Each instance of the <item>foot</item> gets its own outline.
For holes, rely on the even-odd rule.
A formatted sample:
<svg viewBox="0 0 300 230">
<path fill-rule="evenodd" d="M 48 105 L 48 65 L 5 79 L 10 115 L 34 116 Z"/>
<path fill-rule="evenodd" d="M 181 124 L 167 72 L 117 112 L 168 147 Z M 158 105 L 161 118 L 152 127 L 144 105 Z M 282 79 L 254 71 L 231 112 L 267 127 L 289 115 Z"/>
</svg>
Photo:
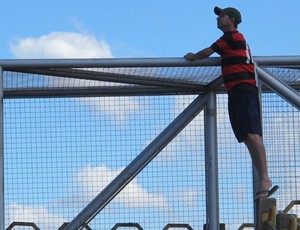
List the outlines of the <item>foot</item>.
<svg viewBox="0 0 300 230">
<path fill-rule="evenodd" d="M 260 194 L 262 192 L 265 191 L 265 193 L 272 187 L 272 183 L 271 179 L 267 176 L 266 176 L 259 178 L 259 181 L 257 191 L 259 191 Z"/>
<path fill-rule="evenodd" d="M 256 192 L 255 201 L 256 201 L 261 198 L 267 198 L 273 195 L 279 188 L 278 184 L 277 186 L 276 184 L 272 189 L 268 190 L 263 190 L 257 193 Z"/>
</svg>

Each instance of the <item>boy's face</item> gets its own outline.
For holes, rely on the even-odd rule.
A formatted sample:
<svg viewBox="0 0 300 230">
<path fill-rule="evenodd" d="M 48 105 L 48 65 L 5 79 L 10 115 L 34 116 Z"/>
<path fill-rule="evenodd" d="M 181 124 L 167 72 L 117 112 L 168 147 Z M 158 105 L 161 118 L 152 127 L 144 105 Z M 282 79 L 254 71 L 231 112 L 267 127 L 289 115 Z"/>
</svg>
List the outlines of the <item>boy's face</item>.
<svg viewBox="0 0 300 230">
<path fill-rule="evenodd" d="M 230 26 L 234 23 L 234 19 L 232 18 L 228 18 L 230 17 L 226 14 L 222 13 L 221 12 L 217 18 L 217 27 L 223 31 L 227 31 Z"/>
</svg>

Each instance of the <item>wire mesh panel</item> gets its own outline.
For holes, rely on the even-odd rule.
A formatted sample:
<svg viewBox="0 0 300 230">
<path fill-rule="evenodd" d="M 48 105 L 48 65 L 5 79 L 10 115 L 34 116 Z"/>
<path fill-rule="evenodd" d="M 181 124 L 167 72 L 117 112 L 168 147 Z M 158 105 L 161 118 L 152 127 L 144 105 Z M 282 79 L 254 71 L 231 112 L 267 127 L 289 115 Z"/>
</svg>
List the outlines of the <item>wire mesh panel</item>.
<svg viewBox="0 0 300 230">
<path fill-rule="evenodd" d="M 286 101 L 274 93 L 266 93 L 262 95 L 263 134 L 264 143 L 266 148 L 269 173 L 274 185 L 279 185 L 280 189 L 275 195 L 277 202 L 277 209 L 282 212 L 293 200 L 299 200 L 299 163 L 300 157 L 299 153 L 300 143 L 300 112 Z M 251 158 L 245 145 L 238 143 L 235 138 L 231 129 L 227 113 L 227 95 L 218 95 L 218 125 L 219 169 L 220 205 L 220 222 L 225 223 L 229 229 L 237 229 L 244 223 L 253 223 L 254 217 L 253 176 Z M 299 215 L 299 206 L 295 206 L 291 212 Z"/>
<path fill-rule="evenodd" d="M 5 100 L 5 179 L 6 221 L 7 225 L 14 221 L 28 221 L 36 223 L 41 229 L 58 229 L 63 223 L 71 220 L 91 200 L 161 132 L 192 100 L 192 96 L 160 96 L 154 97 L 57 98 L 15 99 Z M 135 179 L 89 224 L 92 229 L 110 229 L 117 223 L 136 222 L 146 229 L 162 229 L 167 223 L 188 223 L 198 229 L 205 221 L 204 152 L 203 138 L 204 134 L 203 116 L 201 114 Z"/>
<path fill-rule="evenodd" d="M 264 94 L 263 98 L 264 112 L 264 123 L 265 141 L 270 171 L 270 173 L 273 178 L 273 183 L 281 186 L 280 190 L 277 192 L 276 196 L 279 210 L 283 211 L 291 201 L 300 199 L 299 181 L 300 173 L 300 131 L 300 111 L 289 104 L 285 100 L 273 93 Z M 298 205 L 291 213 L 295 213 L 299 215 L 300 210 Z"/>
<path fill-rule="evenodd" d="M 147 97 L 59 98 L 13 99 L 5 100 L 5 182 L 6 226 L 15 221 L 35 222 L 41 229 L 57 229 L 65 222 L 69 221 L 81 210 L 173 120 L 192 100 L 194 96 L 153 96 Z M 204 133 L 203 114 L 201 114 L 145 168 L 90 224 L 92 229 L 110 229 L 117 223 L 138 223 L 145 229 L 162 229 L 167 223 L 186 223 L 199 230 L 206 221 L 204 163 Z M 220 202 L 221 222 L 235 230 L 243 223 L 253 223 L 253 203 L 251 159 L 244 145 L 237 143 L 232 133 L 227 114 L 227 95 L 222 94 L 218 95 L 218 131 Z M 283 210 L 291 201 L 299 199 L 297 181 L 299 174 L 299 131 L 300 118 L 299 112 L 276 95 L 267 93 L 263 95 L 264 139 L 267 151 L 270 173 L 274 183 L 282 186 L 277 195 L 279 208 Z"/>
</svg>

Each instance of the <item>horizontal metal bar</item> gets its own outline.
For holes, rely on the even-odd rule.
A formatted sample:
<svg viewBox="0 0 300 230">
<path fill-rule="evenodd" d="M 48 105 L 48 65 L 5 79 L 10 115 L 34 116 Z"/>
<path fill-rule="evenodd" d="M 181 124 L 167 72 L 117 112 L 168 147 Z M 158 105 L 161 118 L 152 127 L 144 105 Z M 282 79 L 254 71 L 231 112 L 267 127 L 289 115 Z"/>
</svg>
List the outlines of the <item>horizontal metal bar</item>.
<svg viewBox="0 0 300 230">
<path fill-rule="evenodd" d="M 37 74 L 55 77 L 59 77 L 79 79 L 87 80 L 100 81 L 120 83 L 128 84 L 143 85 L 162 87 L 173 88 L 183 88 L 197 90 L 202 86 L 197 83 L 185 82 L 182 80 L 177 80 L 171 79 L 165 78 L 155 77 L 147 78 L 143 76 L 128 74 L 113 73 L 105 72 L 100 72 L 76 69 L 62 68 L 64 69 L 35 69 L 29 68 L 31 69 L 19 69 L 20 72 L 24 73 Z"/>
<path fill-rule="evenodd" d="M 58 68 L 62 67 L 67 68 L 71 68 L 78 67 L 76 68 L 91 67 L 102 67 L 106 68 L 119 67 L 159 67 L 192 66 L 220 66 L 220 58 L 216 57 L 212 57 L 204 60 L 198 61 L 188 61 L 183 58 L 111 58 L 89 59 L 12 59 L 0 60 L 0 66 L 2 66 L 4 70 L 7 70 L 15 68 L 52 68 L 56 67 Z"/>
<path fill-rule="evenodd" d="M 295 67 L 296 66 L 300 67 L 300 56 L 254 56 L 253 58 L 258 65 L 263 66 L 284 66 L 286 67 L 291 66 Z"/>
<path fill-rule="evenodd" d="M 4 99 L 23 98 L 45 98 L 52 97 L 50 98 L 61 97 L 87 97 L 110 96 L 142 96 L 153 95 L 151 96 L 160 95 L 180 95 L 195 94 L 199 94 L 204 92 L 204 90 L 200 88 L 197 90 L 186 89 L 172 88 L 147 87 L 106 87 L 104 88 L 94 88 L 96 89 L 91 88 L 79 89 L 80 88 L 74 89 L 46 89 L 48 90 L 40 89 L 23 90 L 5 91 L 4 94 Z"/>
<path fill-rule="evenodd" d="M 192 61 L 188 61 L 180 56 L 175 58 L 115 58 L 73 59 L 0 59 L 0 66 L 5 70 L 12 68 L 35 68 L 70 67 L 68 68 L 76 67 L 80 68 L 85 67 L 163 67 L 186 66 L 220 66 L 221 62 L 219 57 L 212 57 L 202 60 Z M 300 56 L 254 56 L 254 60 L 260 65 L 266 65 L 270 66 L 279 65 L 283 65 L 288 66 L 293 65 L 300 66 Z"/>
</svg>

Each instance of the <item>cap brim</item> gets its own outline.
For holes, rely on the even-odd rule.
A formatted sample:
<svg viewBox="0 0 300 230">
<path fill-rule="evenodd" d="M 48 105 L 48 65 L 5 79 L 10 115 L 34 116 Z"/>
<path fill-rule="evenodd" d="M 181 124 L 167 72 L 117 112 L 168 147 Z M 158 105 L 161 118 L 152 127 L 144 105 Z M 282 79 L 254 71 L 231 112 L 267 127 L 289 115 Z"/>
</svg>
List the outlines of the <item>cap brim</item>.
<svg viewBox="0 0 300 230">
<path fill-rule="evenodd" d="M 218 15 L 223 11 L 221 8 L 217 7 L 214 8 L 214 12 L 217 16 Z"/>
</svg>

